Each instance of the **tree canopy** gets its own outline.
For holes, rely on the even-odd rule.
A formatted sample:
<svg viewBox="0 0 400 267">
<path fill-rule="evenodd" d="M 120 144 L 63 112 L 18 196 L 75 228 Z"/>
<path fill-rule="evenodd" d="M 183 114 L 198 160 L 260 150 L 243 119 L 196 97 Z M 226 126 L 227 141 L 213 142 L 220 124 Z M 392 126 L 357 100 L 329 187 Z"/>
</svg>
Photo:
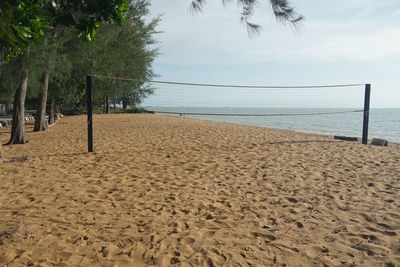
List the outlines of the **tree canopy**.
<svg viewBox="0 0 400 267">
<path fill-rule="evenodd" d="M 2 58 L 6 59 L 6 60 L 19 54 L 34 40 L 44 35 L 44 31 L 49 27 L 47 20 L 43 13 L 40 1 L 22 0 L 4 0 L 0 2 L 0 50 Z"/>
<path fill-rule="evenodd" d="M 111 22 L 122 23 L 129 4 L 129 0 L 109 0 L 107 1 L 99 0 L 3 0 L 0 3 L 0 49 L 2 58 L 8 59 L 19 54 L 33 41 L 43 36 L 46 30 L 53 27 L 75 27 L 78 31 L 79 35 L 88 40 L 93 39 L 100 26 L 101 22 Z"/>
<path fill-rule="evenodd" d="M 149 0 L 131 0 L 123 20 L 118 24 L 105 22 L 97 32 L 95 42 L 87 42 L 78 37 L 80 31 L 73 27 L 66 28 L 61 36 L 53 40 L 51 36 L 53 31 L 46 31 L 44 38 L 39 39 L 30 45 L 29 68 L 30 78 L 28 83 L 27 102 L 27 108 L 34 109 L 37 105 L 37 101 L 41 91 L 42 81 L 42 72 L 45 68 L 51 74 L 49 80 L 49 97 L 67 109 L 79 108 L 84 102 L 85 92 L 85 76 L 89 73 L 123 77 L 136 77 L 140 82 L 127 82 L 96 79 L 95 103 L 99 106 L 103 103 L 103 98 L 106 94 L 111 101 L 122 102 L 133 106 L 141 101 L 144 97 L 153 91 L 145 85 L 145 81 L 153 78 L 152 62 L 158 54 L 156 36 L 159 17 L 149 18 Z M 0 103 L 11 103 L 19 79 L 16 75 L 20 66 L 20 57 L 16 57 L 0 67 Z"/>
</svg>

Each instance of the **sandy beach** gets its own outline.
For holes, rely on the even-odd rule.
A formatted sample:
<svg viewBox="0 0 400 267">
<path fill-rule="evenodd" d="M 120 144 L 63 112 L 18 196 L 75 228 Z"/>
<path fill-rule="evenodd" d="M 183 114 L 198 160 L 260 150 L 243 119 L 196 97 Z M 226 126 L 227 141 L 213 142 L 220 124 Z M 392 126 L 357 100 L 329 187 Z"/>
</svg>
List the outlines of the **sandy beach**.
<svg viewBox="0 0 400 267">
<path fill-rule="evenodd" d="M 122 115 L 98 115 L 94 117 L 95 153 L 86 153 L 86 116 L 64 117 L 46 132 L 34 133 L 29 126 L 29 144 L 3 147 L 6 157 L 0 167 L 0 266 L 387 266 L 400 266 L 400 145 L 377 147 L 335 140 L 331 137 L 177 117 L 126 114 Z M 0 129 L 2 143 L 7 142 L 9 127 Z"/>
</svg>

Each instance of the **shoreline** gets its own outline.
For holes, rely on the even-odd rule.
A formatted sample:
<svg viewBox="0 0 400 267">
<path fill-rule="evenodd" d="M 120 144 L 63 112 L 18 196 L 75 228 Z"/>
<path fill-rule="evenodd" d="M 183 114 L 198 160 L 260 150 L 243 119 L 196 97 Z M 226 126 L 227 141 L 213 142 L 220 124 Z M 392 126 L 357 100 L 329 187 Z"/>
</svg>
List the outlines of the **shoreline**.
<svg viewBox="0 0 400 267">
<path fill-rule="evenodd" d="M 184 115 L 174 115 L 162 114 L 155 112 L 154 113 L 155 115 L 162 116 L 169 116 L 179 118 L 184 118 L 196 120 L 201 120 L 211 122 L 227 123 L 230 124 L 246 126 L 252 126 L 259 127 L 267 129 L 280 130 L 286 131 L 294 133 L 304 134 L 315 135 L 326 137 L 331 137 L 333 140 L 334 135 L 330 134 L 326 134 L 319 132 L 317 132 L 302 130 L 283 128 L 276 127 L 259 124 L 258 124 L 235 122 L 220 120 L 216 119 L 198 118 L 196 116 Z M 399 142 L 388 140 L 389 144 L 400 145 L 400 140 Z M 361 136 L 348 136 L 351 137 L 355 137 L 359 139 L 356 143 L 360 143 L 361 141 Z M 369 146 L 372 139 L 373 138 L 368 138 L 368 144 Z"/>
</svg>

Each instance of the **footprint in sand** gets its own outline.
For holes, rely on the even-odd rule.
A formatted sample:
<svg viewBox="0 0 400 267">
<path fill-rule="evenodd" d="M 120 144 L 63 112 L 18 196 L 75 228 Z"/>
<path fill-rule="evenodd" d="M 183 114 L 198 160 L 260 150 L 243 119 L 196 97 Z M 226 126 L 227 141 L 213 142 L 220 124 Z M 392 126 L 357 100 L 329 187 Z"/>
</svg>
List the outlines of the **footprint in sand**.
<svg viewBox="0 0 400 267">
<path fill-rule="evenodd" d="M 298 201 L 296 198 L 292 197 L 288 197 L 286 198 L 289 202 L 293 203 L 297 203 Z"/>
</svg>

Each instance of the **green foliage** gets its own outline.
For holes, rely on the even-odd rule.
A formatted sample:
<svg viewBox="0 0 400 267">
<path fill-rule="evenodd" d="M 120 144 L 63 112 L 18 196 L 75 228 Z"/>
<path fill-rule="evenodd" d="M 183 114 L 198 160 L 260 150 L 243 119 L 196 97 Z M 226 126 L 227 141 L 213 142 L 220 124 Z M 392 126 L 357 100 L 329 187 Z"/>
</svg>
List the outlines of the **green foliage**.
<svg viewBox="0 0 400 267">
<path fill-rule="evenodd" d="M 31 46 L 30 51 L 30 73 L 28 98 L 35 98 L 42 92 L 42 79 L 43 71 L 46 70 L 49 74 L 49 96 L 54 96 L 63 90 L 59 88 L 63 88 L 68 79 L 70 79 L 70 73 L 72 69 L 72 64 L 68 54 L 64 53 L 62 46 L 63 38 L 58 36 L 57 31 L 48 31 L 44 38 L 40 39 Z"/>
<path fill-rule="evenodd" d="M 84 1 L 78 0 L 51 0 L 47 6 L 48 13 L 51 19 L 51 24 L 55 27 L 61 26 L 68 27 L 74 26 L 78 31 L 80 36 L 87 40 L 91 41 L 95 36 L 102 22 L 111 23 L 116 22 L 118 25 L 124 21 L 125 14 L 128 9 L 129 4 L 129 0 L 110 0 L 106 1 L 102 0 L 88 0 Z"/>
<path fill-rule="evenodd" d="M 51 28 L 75 27 L 83 38 L 90 41 L 94 38 L 102 22 L 110 22 L 122 23 L 128 7 L 129 0 L 110 0 L 106 1 L 102 0 L 2 0 L 0 3 L 0 45 L 1 57 L 7 60 L 20 54 L 35 40 L 43 36 L 45 31 Z"/>
<path fill-rule="evenodd" d="M 123 100 L 126 103 L 132 105 L 138 104 L 145 96 L 152 93 L 152 89 L 145 85 L 145 81 L 154 76 L 151 65 L 158 53 L 155 46 L 157 42 L 154 37 L 157 32 L 156 28 L 160 19 L 158 17 L 146 22 L 149 14 L 149 2 L 146 0 L 133 0 L 130 4 L 125 20 L 121 25 L 109 24 L 104 24 L 97 34 L 96 41 L 91 43 L 77 41 L 72 33 L 71 39 L 65 43 L 65 50 L 70 52 L 73 66 L 73 77 L 79 77 L 79 79 L 73 79 L 71 86 L 75 96 L 81 96 L 81 100 L 69 97 L 63 99 L 69 106 L 74 103 L 78 104 L 83 102 L 85 81 L 84 78 L 88 73 L 93 74 L 99 74 L 107 76 L 130 77 L 137 79 L 136 81 L 124 81 L 108 79 L 95 78 L 94 83 L 95 103 L 100 104 L 103 100 L 103 98 L 106 94 L 111 100 L 119 102 Z M 68 99 L 72 101 L 66 101 Z"/>
<path fill-rule="evenodd" d="M 12 103 L 12 99 L 14 95 L 16 89 L 18 85 L 19 79 L 19 71 L 21 67 L 21 63 L 19 58 L 14 58 L 14 59 L 9 61 L 9 62 L 1 64 L 0 69 L 0 103 L 5 103 L 9 104 Z"/>
<path fill-rule="evenodd" d="M 147 87 L 144 82 L 153 76 L 151 65 L 157 53 L 155 46 L 156 42 L 154 38 L 159 18 L 148 19 L 149 9 L 149 2 L 144 0 L 133 0 L 130 5 L 125 19 L 119 24 L 105 23 L 99 31 L 95 42 L 87 42 L 78 37 L 79 31 L 74 28 L 52 28 L 46 32 L 43 38 L 38 39 L 30 44 L 29 73 L 27 100 L 27 107 L 35 109 L 38 97 L 42 90 L 42 74 L 44 69 L 50 72 L 48 97 L 55 100 L 59 104 L 71 108 L 85 106 L 85 76 L 89 73 L 95 73 L 113 76 L 135 77 L 141 81 L 127 82 L 113 80 L 95 79 L 95 103 L 101 104 L 104 95 L 108 95 L 110 100 L 119 102 L 123 99 L 127 103 L 133 105 L 140 102 L 144 97 L 152 92 L 151 88 Z M 0 102 L 10 104 L 19 80 L 18 76 L 20 65 L 20 57 L 17 57 L 0 66 Z"/>
<path fill-rule="evenodd" d="M 49 25 L 41 7 L 42 1 L 22 0 L 2 0 L 0 3 L 0 46 L 1 58 L 7 60 L 21 53 L 29 44 L 33 40 L 43 36 L 45 30 L 49 28 Z"/>
</svg>

